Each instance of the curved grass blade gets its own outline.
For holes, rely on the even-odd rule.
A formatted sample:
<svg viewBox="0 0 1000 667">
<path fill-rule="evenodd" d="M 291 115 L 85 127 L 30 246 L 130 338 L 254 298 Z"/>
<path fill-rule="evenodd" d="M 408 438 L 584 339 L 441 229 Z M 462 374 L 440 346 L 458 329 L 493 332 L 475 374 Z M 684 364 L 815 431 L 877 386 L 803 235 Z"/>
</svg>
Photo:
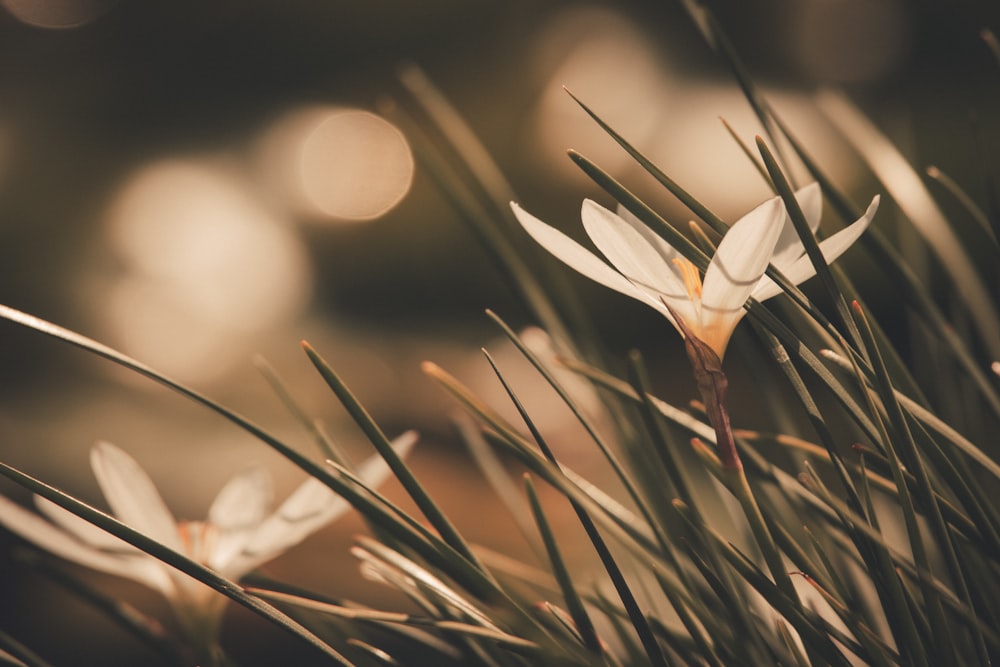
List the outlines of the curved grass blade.
<svg viewBox="0 0 1000 667">
<path fill-rule="evenodd" d="M 230 421 L 279 453 L 308 474 L 318 479 L 347 500 L 356 509 L 383 529 L 415 550 L 423 557 L 451 572 L 462 584 L 477 595 L 490 599 L 506 598 L 496 585 L 470 562 L 457 555 L 451 547 L 435 536 L 433 543 L 428 542 L 364 494 L 359 493 L 354 486 L 331 473 L 329 469 L 304 456 L 243 416 L 116 350 L 72 331 L 1 304 L 0 317 L 73 345 L 142 375 L 200 404 Z"/>
<path fill-rule="evenodd" d="M 38 553 L 33 550 L 16 556 L 17 560 L 25 563 L 93 607 L 142 643 L 171 662 L 177 664 L 182 663 L 182 655 L 159 622 L 140 611 L 122 600 L 116 599 L 68 574 L 59 568 L 51 566 L 47 560 L 38 557 Z"/>
<path fill-rule="evenodd" d="M 544 560 L 544 549 L 537 536 L 529 507 L 497 455 L 488 444 L 470 416 L 465 413 L 461 413 L 452 420 L 460 436 L 476 465 L 513 518 L 523 536 L 539 560 Z"/>
<path fill-rule="evenodd" d="M 907 655 L 907 659 L 926 665 L 924 650 L 914 652 L 913 647 L 922 647 L 921 635 L 913 624 L 913 619 L 906 602 L 900 596 L 904 595 L 900 575 L 904 574 L 911 580 L 918 583 L 922 580 L 929 583 L 943 602 L 962 619 L 967 626 L 974 626 L 995 649 L 1000 651 L 1000 636 L 994 628 L 988 626 L 943 583 L 929 572 L 920 569 L 888 542 L 880 532 L 871 507 L 866 476 L 861 478 L 860 488 L 869 500 L 868 515 L 872 517 L 871 524 L 863 517 L 857 515 L 830 494 L 814 474 L 802 476 L 803 484 L 816 493 L 842 517 L 843 522 L 851 527 L 865 543 L 873 547 L 878 557 L 884 560 L 884 565 L 893 575 L 890 579 L 886 577 L 886 573 L 873 564 L 868 567 L 874 581 L 886 580 L 890 582 L 887 592 L 883 592 L 883 607 L 891 624 L 902 623 L 893 627 L 895 632 L 901 632 L 901 638 L 897 637 L 897 644 Z M 863 555 L 865 551 L 859 544 L 859 550 Z"/>
<path fill-rule="evenodd" d="M 489 573 L 480 564 L 471 550 L 451 522 L 440 509 L 392 447 L 388 438 L 334 370 L 307 342 L 303 341 L 302 346 L 308 357 L 325 381 L 389 466 L 394 474 L 425 516 L 448 544 L 467 560 L 481 570 L 486 577 L 490 578 Z"/>
<path fill-rule="evenodd" d="M 46 661 L 40 656 L 22 643 L 1 630 L 0 631 L 0 662 L 16 667 L 52 667 L 50 663 Z"/>
<path fill-rule="evenodd" d="M 932 165 L 925 169 L 927 176 L 942 185 L 966 211 L 984 233 L 997 245 L 998 240 L 992 227 L 988 217 L 982 210 L 962 188 L 959 184 L 937 167 Z"/>
<path fill-rule="evenodd" d="M 685 522 L 691 536 L 681 542 L 688 556 L 717 598 L 721 601 L 723 610 L 702 621 L 708 624 L 713 623 L 723 626 L 712 633 L 716 644 L 716 651 L 731 662 L 746 660 L 750 664 L 768 664 L 775 661 L 767 642 L 763 636 L 751 610 L 738 586 L 734 584 L 734 580 L 744 583 L 741 577 L 728 566 L 719 548 L 721 560 L 719 564 L 710 563 L 704 557 L 702 549 L 722 542 L 709 535 L 706 522 L 695 513 L 693 507 L 676 499 L 673 504 L 679 515 Z"/>
<path fill-rule="evenodd" d="M 724 233 L 728 227 L 723 220 L 664 173 L 661 169 L 645 156 L 569 90 L 564 88 L 567 93 L 581 108 L 589 116 L 641 166 L 698 217 L 704 221 L 715 231 L 720 234 Z M 574 161 L 578 160 L 576 151 L 570 151 L 569 155 Z"/>
<path fill-rule="evenodd" d="M 1000 317 L 989 291 L 978 275 L 971 269 L 973 265 L 951 227 L 916 173 L 899 151 L 843 94 L 828 89 L 817 94 L 817 105 L 873 169 L 911 222 L 937 256 L 941 265 L 954 283 L 956 297 L 964 301 L 984 343 L 993 358 L 1000 358 Z"/>
<path fill-rule="evenodd" d="M 302 596 L 277 591 L 261 589 L 252 589 L 253 593 L 263 598 L 341 618 L 378 624 L 392 623 L 428 627 L 451 633 L 461 634 L 479 639 L 488 639 L 523 654 L 544 656 L 545 654 L 537 643 L 504 632 L 498 628 L 474 624 L 416 616 L 408 613 L 379 611 L 365 608 L 349 607 Z"/>
<path fill-rule="evenodd" d="M 635 553 L 642 554 L 646 564 L 651 568 L 662 567 L 661 557 L 654 537 L 639 518 L 633 514 L 618 516 L 606 510 L 603 506 L 574 483 L 569 475 L 555 467 L 511 426 L 477 398 L 455 378 L 431 362 L 424 362 L 422 367 L 425 373 L 436 381 L 461 404 L 491 428 L 485 432 L 486 438 L 503 447 L 531 470 L 565 495 L 585 507 L 596 517 L 600 517 L 604 528 L 614 532 L 618 539 Z"/>
<path fill-rule="evenodd" d="M 487 315 L 492 319 L 556 392 L 581 424 L 598 447 L 643 517 L 647 526 L 661 539 L 662 535 L 657 534 L 657 523 L 639 487 L 626 470 L 597 431 L 591 421 L 577 405 L 551 372 L 500 317 L 491 311 L 487 311 Z M 487 358 L 512 400 L 518 404 L 492 359 L 487 352 Z M 554 458 L 547 452 L 543 451 L 548 459 L 554 463 Z M 661 545 L 664 540 L 660 539 Z"/>
<path fill-rule="evenodd" d="M 936 491 L 936 499 L 949 525 L 970 541 L 987 550 L 993 549 L 1000 553 L 1000 544 L 993 545 L 993 540 L 983 535 L 980 524 L 976 522 L 959 507 Z M 776 445 L 802 452 L 822 462 L 831 463 L 829 453 L 822 447 L 791 436 L 779 435 L 768 438 L 760 434 L 738 431 L 737 436 L 751 440 L 773 440 Z M 897 491 L 893 482 L 880 474 L 858 464 L 845 463 L 845 465 L 857 474 L 866 476 L 866 482 L 892 498 L 897 498 Z M 880 453 L 864 446 L 856 445 L 854 450 L 862 452 L 864 456 L 876 458 L 884 471 L 889 472 L 889 461 Z M 909 483 L 917 483 L 910 472 L 904 470 L 904 475 Z"/>
<path fill-rule="evenodd" d="M 847 330 L 856 347 L 859 342 L 858 331 L 850 315 L 843 295 L 837 286 L 815 238 L 797 200 L 790 184 L 778 164 L 770 149 L 761 137 L 756 137 L 756 144 L 771 180 L 782 199 L 790 219 L 821 282 L 834 303 L 842 324 Z"/>
<path fill-rule="evenodd" d="M 367 659 L 376 662 L 377 664 L 384 665 L 391 667 L 400 667 L 401 663 L 390 654 L 382 649 L 355 638 L 347 638 L 346 643 L 358 651 L 365 655 Z"/>
<path fill-rule="evenodd" d="M 944 438 L 958 450 L 974 461 L 995 477 L 1000 478 L 1000 465 L 992 459 L 980 448 L 931 411 L 897 390 L 894 397 L 913 417 Z M 852 370 L 851 362 L 842 356 L 830 350 L 822 350 L 820 355 L 847 370 Z"/>
<path fill-rule="evenodd" d="M 791 362 L 785 349 L 773 334 L 764 330 L 754 321 L 754 328 L 763 339 L 772 356 L 797 396 L 815 432 L 819 435 L 831 463 L 834 467 L 842 486 L 848 495 L 850 505 L 860 512 L 861 506 L 859 497 L 842 459 L 836 449 L 836 443 L 823 415 L 797 370 Z"/>
<path fill-rule="evenodd" d="M 400 70 L 399 80 L 426 115 L 455 157 L 448 168 L 440 156 L 432 156 L 429 146 L 418 152 L 434 178 L 479 237 L 499 269 L 522 300 L 549 332 L 567 349 L 572 349 L 574 343 L 563 317 L 568 317 L 578 340 L 583 336 L 595 348 L 592 324 L 575 292 L 560 274 L 551 269 L 551 265 L 539 264 L 541 273 L 538 277 L 523 259 L 525 251 L 519 247 L 513 234 L 520 234 L 519 226 L 515 225 L 508 203 L 516 199 L 513 189 L 491 156 L 462 117 L 419 66 L 410 64 Z M 550 295 L 557 297 L 555 304 Z"/>
<path fill-rule="evenodd" d="M 868 350 L 875 372 L 876 386 L 898 437 L 896 441 L 905 447 L 907 467 L 914 475 L 928 512 L 930 526 L 936 537 L 936 545 L 941 551 L 949 572 L 964 603 L 973 609 L 965 574 L 958 561 L 951 535 L 946 526 L 927 470 L 918 451 L 902 409 L 895 399 L 895 393 L 887 371 L 879 356 L 875 341 L 864 313 L 855 301 L 853 308 L 865 346 Z M 923 545 L 913 508 L 910 504 L 904 476 L 895 459 L 894 447 L 890 446 L 886 449 L 891 455 L 897 489 L 911 537 L 911 545 L 917 565 L 929 570 L 929 561 Z M 925 591 L 925 600 L 930 606 L 929 616 L 937 628 L 945 629 L 943 612 L 936 594 L 928 598 Z M 973 628 L 975 643 L 980 660 L 985 664 L 989 659 L 983 637 Z"/>
<path fill-rule="evenodd" d="M 651 664 L 660 667 L 667 667 L 668 663 L 662 649 L 653 634 L 648 620 L 642 611 L 624 575 L 593 520 L 584 507 L 569 499 L 578 519 L 595 549 L 626 610 L 638 637 Z M 491 358 L 487 353 L 487 358 L 508 395 L 526 424 L 542 452 L 552 465 L 558 470 L 559 464 L 519 401 L 513 393 Z M 521 343 L 505 323 L 495 318 L 498 323 L 546 378 L 560 393 L 569 406 L 576 411 L 572 403 L 551 377 L 548 372 Z M 583 419 L 583 415 L 578 413 L 578 418 Z M 596 436 L 596 432 L 591 432 L 592 436 Z"/>
<path fill-rule="evenodd" d="M 572 577 L 561 554 L 557 541 L 553 533 L 529 476 L 525 475 L 524 482 L 532 512 L 551 564 L 553 573 L 560 587 L 575 629 L 585 647 L 597 656 L 603 653 L 602 643 L 596 632 L 594 625 L 573 583 Z"/>
<path fill-rule="evenodd" d="M 349 467 L 351 463 L 345 452 L 332 441 L 319 425 L 317 421 L 313 419 L 302 409 L 276 371 L 264 357 L 259 355 L 254 358 L 255 366 L 283 404 L 319 447 L 325 457 L 333 460 L 342 466 Z"/>
</svg>

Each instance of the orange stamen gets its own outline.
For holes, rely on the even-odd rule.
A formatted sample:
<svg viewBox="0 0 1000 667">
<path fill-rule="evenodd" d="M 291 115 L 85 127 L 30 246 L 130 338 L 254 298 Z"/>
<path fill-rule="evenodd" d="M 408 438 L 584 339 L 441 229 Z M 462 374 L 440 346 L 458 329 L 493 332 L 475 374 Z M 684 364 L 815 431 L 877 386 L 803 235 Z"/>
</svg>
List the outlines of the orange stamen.
<svg viewBox="0 0 1000 667">
<path fill-rule="evenodd" d="M 679 270 L 689 296 L 692 301 L 700 300 L 702 293 L 702 281 L 697 267 L 690 261 L 685 258 L 675 258 L 671 261 L 677 266 Z"/>
</svg>

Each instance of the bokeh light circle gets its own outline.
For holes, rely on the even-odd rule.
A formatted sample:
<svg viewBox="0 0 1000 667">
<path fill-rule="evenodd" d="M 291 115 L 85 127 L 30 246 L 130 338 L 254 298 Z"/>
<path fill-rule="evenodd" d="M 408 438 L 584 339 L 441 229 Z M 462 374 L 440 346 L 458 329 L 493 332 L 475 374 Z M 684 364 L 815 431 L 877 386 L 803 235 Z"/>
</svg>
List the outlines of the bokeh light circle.
<svg viewBox="0 0 1000 667">
<path fill-rule="evenodd" d="M 307 251 L 293 229 L 276 219 L 250 195 L 250 188 L 231 171 L 206 162 L 171 160 L 149 165 L 133 175 L 122 187 L 107 217 L 108 240 L 122 270 L 109 289 L 108 324 L 126 352 L 188 377 L 214 373 L 245 353 L 254 336 L 290 320 L 305 310 L 313 283 Z"/>
<path fill-rule="evenodd" d="M 299 159 L 300 178 L 304 193 L 317 209 L 333 217 L 349 220 L 368 220 L 378 217 L 396 205 L 408 191 L 412 179 L 414 164 L 408 143 L 400 131 L 387 121 L 367 111 L 350 110 L 330 114 L 307 135 L 300 148 Z"/>
<path fill-rule="evenodd" d="M 265 187 L 276 199 L 276 203 L 306 222 L 349 223 L 374 220 L 394 208 L 409 191 L 414 171 L 414 160 L 407 140 L 396 127 L 383 118 L 365 110 L 327 106 L 298 107 L 284 114 L 263 132 L 258 147 L 259 175 Z"/>
</svg>

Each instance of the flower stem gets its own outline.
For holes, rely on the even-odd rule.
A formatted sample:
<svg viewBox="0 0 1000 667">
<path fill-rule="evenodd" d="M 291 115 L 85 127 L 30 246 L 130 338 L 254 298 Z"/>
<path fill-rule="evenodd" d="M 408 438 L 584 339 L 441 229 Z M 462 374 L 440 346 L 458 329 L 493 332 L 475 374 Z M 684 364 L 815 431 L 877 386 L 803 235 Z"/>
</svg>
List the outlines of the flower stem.
<svg viewBox="0 0 1000 667">
<path fill-rule="evenodd" d="M 728 404 L 728 380 L 722 369 L 721 358 L 712 348 L 689 332 L 685 332 L 685 349 L 692 366 L 693 373 L 710 421 L 715 431 L 718 455 L 723 467 L 727 470 L 738 470 L 742 471 L 743 467 L 737 451 L 729 417 Z"/>
<path fill-rule="evenodd" d="M 715 431 L 718 456 L 721 464 L 723 480 L 739 502 L 748 521 L 752 532 L 777 586 L 794 601 L 798 599 L 792 582 L 785 567 L 781 554 L 776 545 L 748 481 L 737 450 L 729 416 L 728 403 L 728 380 L 722 368 L 721 358 L 710 346 L 685 330 L 685 347 L 709 420 Z"/>
</svg>

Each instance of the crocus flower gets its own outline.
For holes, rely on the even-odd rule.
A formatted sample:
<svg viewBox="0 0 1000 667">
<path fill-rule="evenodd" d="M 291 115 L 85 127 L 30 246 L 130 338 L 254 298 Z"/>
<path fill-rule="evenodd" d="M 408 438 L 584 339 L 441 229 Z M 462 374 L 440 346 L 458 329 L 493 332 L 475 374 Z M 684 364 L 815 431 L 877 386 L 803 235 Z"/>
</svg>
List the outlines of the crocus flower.
<svg viewBox="0 0 1000 667">
<path fill-rule="evenodd" d="M 91 465 L 111 510 L 122 522 L 232 580 L 237 580 L 264 562 L 269 561 L 346 512 L 350 505 L 317 479 L 309 477 L 274 512 L 267 512 L 272 499 L 271 478 L 262 467 L 252 467 L 228 481 L 214 500 L 205 521 L 177 521 L 147 474 L 128 453 L 103 441 L 91 450 Z M 0 495 L 0 522 L 18 535 L 61 557 L 93 569 L 134 580 L 162 593 L 174 609 L 189 640 L 203 647 L 215 642 L 225 598 L 212 589 L 38 495 L 34 499 L 41 516 Z M 359 476 L 370 486 L 380 485 L 391 473 L 383 459 L 375 455 L 359 467 Z M 407 431 L 392 443 L 397 452 L 404 457 L 416 442 L 416 433 Z"/>
<path fill-rule="evenodd" d="M 697 268 L 651 229 L 627 212 L 619 215 L 590 200 L 584 200 L 581 215 L 585 231 L 607 260 L 603 260 L 567 236 L 512 203 L 513 212 L 522 226 L 545 249 L 575 270 L 603 285 L 647 304 L 665 316 L 684 336 L 684 329 L 709 346 L 721 360 L 736 325 L 745 314 L 744 305 L 750 296 L 762 301 L 781 292 L 780 288 L 763 273 L 771 262 L 792 282 L 798 284 L 816 273 L 778 196 L 758 206 L 732 225 L 721 240 L 702 280 Z M 819 244 L 827 262 L 832 262 L 856 240 L 871 221 L 879 202 L 876 197 L 862 218 Z M 822 205 L 819 186 L 814 183 L 798 191 L 796 196 L 812 230 L 818 227 Z M 679 326 L 675 317 L 683 318 L 684 327 Z"/>
</svg>

